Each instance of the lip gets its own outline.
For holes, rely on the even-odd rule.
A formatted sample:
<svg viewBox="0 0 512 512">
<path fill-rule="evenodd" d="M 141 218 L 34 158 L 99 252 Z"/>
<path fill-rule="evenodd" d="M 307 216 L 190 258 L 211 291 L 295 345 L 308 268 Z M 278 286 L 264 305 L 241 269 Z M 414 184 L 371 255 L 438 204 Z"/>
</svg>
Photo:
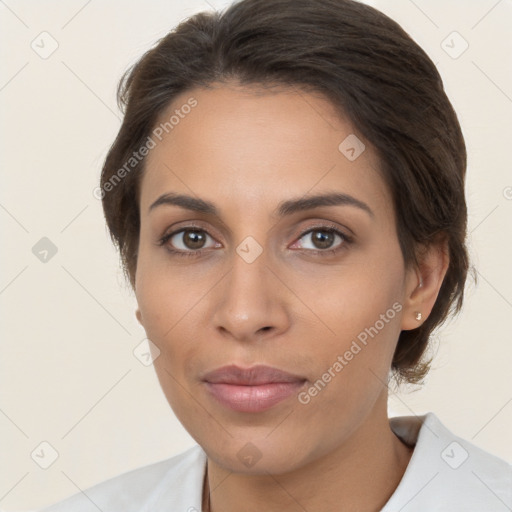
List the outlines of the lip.
<svg viewBox="0 0 512 512">
<path fill-rule="evenodd" d="M 206 374 L 202 379 L 207 389 L 216 400 L 226 407 L 239 412 L 262 412 L 269 409 L 293 395 L 304 385 L 306 378 L 269 366 L 259 365 L 244 369 L 235 365 L 222 367 Z"/>
</svg>

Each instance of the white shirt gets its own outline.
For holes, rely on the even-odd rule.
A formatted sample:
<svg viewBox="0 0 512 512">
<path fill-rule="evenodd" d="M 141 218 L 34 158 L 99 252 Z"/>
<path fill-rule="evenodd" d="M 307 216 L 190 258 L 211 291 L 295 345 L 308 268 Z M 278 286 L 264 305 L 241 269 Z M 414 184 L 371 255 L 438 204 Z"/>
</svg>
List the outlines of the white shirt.
<svg viewBox="0 0 512 512">
<path fill-rule="evenodd" d="M 512 466 L 500 459 L 453 435 L 438 419 L 433 413 L 419 417 L 409 416 L 390 419 L 391 428 L 405 443 L 415 446 L 411 459 L 399 485 L 381 512 L 501 512 L 512 511 Z M 200 512 L 206 459 L 206 453 L 197 445 L 180 455 L 128 472 L 98 484 L 41 512 L 146 512 Z"/>
</svg>

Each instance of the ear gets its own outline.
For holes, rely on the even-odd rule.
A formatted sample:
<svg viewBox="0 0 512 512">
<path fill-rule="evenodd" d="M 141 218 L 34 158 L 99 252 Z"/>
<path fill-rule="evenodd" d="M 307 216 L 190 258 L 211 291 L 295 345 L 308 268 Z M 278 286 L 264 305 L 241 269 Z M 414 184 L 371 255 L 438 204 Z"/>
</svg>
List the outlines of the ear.
<svg viewBox="0 0 512 512">
<path fill-rule="evenodd" d="M 140 324 L 141 325 L 143 326 L 142 316 L 139 308 L 138 307 L 135 311 L 135 314 L 137 319 Z"/>
<path fill-rule="evenodd" d="M 422 246 L 418 253 L 418 266 L 412 266 L 407 270 L 402 320 L 401 325 L 402 330 L 410 330 L 419 327 L 429 316 L 434 306 L 449 265 L 448 240 L 444 237 L 426 246 Z"/>
</svg>

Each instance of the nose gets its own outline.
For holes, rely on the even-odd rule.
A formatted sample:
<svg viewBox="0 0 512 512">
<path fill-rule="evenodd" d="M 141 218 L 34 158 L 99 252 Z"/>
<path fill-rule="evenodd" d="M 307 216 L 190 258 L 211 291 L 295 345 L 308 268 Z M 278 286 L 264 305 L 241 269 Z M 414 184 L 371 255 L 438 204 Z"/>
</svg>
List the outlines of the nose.
<svg viewBox="0 0 512 512">
<path fill-rule="evenodd" d="M 250 264 L 236 253 L 231 270 L 216 288 L 215 309 L 212 317 L 215 329 L 225 337 L 230 337 L 239 341 L 248 342 L 275 336 L 284 332 L 288 329 L 290 321 L 286 300 L 286 287 L 277 279 L 269 266 L 265 252 Z"/>
</svg>

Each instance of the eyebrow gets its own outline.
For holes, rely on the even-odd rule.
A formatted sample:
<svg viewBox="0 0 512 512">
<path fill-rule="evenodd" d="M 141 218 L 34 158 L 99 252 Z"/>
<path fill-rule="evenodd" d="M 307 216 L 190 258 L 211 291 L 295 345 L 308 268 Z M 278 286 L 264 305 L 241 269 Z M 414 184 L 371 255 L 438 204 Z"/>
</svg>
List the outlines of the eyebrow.
<svg viewBox="0 0 512 512">
<path fill-rule="evenodd" d="M 279 204 L 275 211 L 278 217 L 288 216 L 299 212 L 326 206 L 349 206 L 357 208 L 366 212 L 369 216 L 373 218 L 374 214 L 370 207 L 362 201 L 350 195 L 342 193 L 325 193 L 327 194 L 312 195 L 284 201 Z M 217 207 L 211 202 L 184 194 L 166 193 L 159 197 L 149 208 L 149 212 L 162 205 L 171 205 L 180 207 L 189 210 L 208 215 L 220 217 L 220 213 Z"/>
</svg>

